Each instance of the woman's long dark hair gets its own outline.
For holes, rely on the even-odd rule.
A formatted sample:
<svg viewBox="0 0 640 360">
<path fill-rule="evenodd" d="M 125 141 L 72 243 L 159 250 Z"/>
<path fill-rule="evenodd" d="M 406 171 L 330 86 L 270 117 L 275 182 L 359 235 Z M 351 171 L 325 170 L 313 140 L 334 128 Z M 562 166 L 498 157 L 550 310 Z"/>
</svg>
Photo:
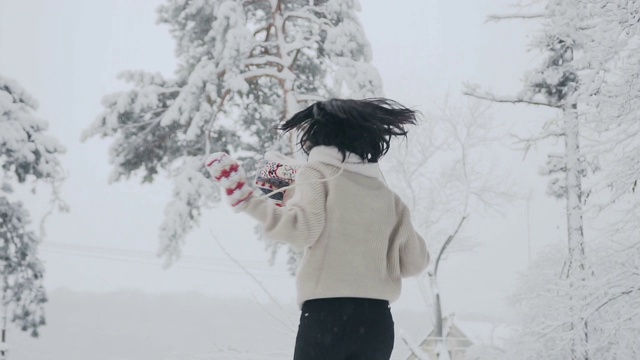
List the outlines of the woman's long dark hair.
<svg viewBox="0 0 640 360">
<path fill-rule="evenodd" d="M 417 123 L 416 117 L 417 111 L 412 110 L 392 100 L 383 98 L 372 98 L 363 100 L 341 99 L 334 99 L 318 102 L 295 114 L 278 128 L 286 133 L 294 129 L 301 131 L 298 143 L 304 152 L 308 154 L 312 147 L 322 145 L 335 147 L 342 153 L 344 162 L 347 152 L 354 153 L 367 162 L 374 163 L 389 150 L 390 141 L 392 136 L 406 136 L 407 132 L 405 125 Z"/>
</svg>

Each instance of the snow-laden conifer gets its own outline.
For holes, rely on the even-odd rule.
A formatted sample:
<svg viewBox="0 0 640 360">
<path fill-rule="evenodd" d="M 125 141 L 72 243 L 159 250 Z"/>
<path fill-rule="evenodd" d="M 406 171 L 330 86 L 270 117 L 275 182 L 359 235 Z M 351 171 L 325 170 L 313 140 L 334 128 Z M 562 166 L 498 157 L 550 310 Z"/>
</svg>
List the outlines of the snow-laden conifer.
<svg viewBox="0 0 640 360">
<path fill-rule="evenodd" d="M 27 210 L 15 196 L 14 190 L 21 184 L 31 183 L 35 192 L 35 184 L 44 182 L 52 186 L 53 195 L 52 204 L 66 208 L 58 196 L 58 187 L 64 176 L 58 156 L 66 150 L 56 139 L 45 133 L 48 127 L 47 122 L 36 117 L 33 113 L 38 107 L 37 101 L 14 80 L 0 76 L 0 187 L 0 274 L 2 282 L 2 302 L 4 314 L 21 329 L 37 337 L 39 327 L 45 324 L 44 305 L 47 299 L 43 283 L 44 266 L 38 256 L 38 247 L 43 233 L 38 234 L 30 227 L 31 221 Z"/>
<path fill-rule="evenodd" d="M 125 71 L 119 77 L 132 85 L 131 90 L 108 95 L 103 98 L 104 110 L 83 134 L 84 139 L 94 136 L 113 138 L 109 157 L 113 167 L 110 182 L 140 175 L 143 182 L 152 182 L 159 172 L 167 173 L 174 183 L 173 198 L 166 207 L 164 220 L 161 225 L 159 254 L 165 257 L 167 266 L 179 258 L 181 245 L 189 232 L 198 224 L 201 208 L 219 201 L 219 195 L 213 184 L 204 174 L 201 162 L 206 152 L 225 151 L 241 161 L 251 178 L 256 162 L 266 150 L 277 149 L 292 155 L 294 139 L 279 139 L 274 129 L 277 124 L 311 101 L 337 97 L 361 98 L 382 95 L 381 79 L 371 63 L 371 49 L 356 15 L 359 5 L 356 0 L 205 0 L 199 1 L 169 0 L 158 9 L 158 22 L 168 26 L 176 44 L 177 68 L 173 77 L 145 71 Z"/>
</svg>

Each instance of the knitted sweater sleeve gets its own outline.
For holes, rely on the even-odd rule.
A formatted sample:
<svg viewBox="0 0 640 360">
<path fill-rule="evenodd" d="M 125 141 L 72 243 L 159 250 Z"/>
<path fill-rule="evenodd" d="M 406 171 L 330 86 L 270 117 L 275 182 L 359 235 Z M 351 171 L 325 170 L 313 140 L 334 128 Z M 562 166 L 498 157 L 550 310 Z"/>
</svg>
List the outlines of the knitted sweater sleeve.
<svg viewBox="0 0 640 360">
<path fill-rule="evenodd" d="M 322 174 L 318 169 L 306 166 L 299 170 L 295 183 L 295 195 L 289 199 L 284 207 L 278 207 L 271 201 L 265 198 L 251 198 L 243 210 L 252 217 L 263 224 L 265 236 L 272 240 L 287 243 L 297 250 L 301 250 L 313 244 L 319 237 L 325 225 L 325 217 L 326 189 Z"/>
<path fill-rule="evenodd" d="M 430 256 L 424 240 L 416 231 L 412 224 L 410 212 L 407 206 L 399 200 L 397 204 L 399 217 L 397 227 L 397 234 L 399 243 L 399 255 L 400 273 L 402 277 L 408 277 L 418 275 L 424 271 L 428 265 L 430 260 Z"/>
</svg>

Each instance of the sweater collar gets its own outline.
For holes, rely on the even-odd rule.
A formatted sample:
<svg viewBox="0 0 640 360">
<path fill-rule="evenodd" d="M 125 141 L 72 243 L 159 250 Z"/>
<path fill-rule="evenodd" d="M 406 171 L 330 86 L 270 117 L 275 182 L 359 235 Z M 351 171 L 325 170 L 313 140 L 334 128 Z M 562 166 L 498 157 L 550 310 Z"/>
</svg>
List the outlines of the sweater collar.
<svg viewBox="0 0 640 360">
<path fill-rule="evenodd" d="M 380 174 L 379 164 L 375 163 L 368 163 L 355 154 L 348 152 L 346 154 L 346 159 L 342 162 L 342 155 L 336 147 L 330 146 L 316 146 L 311 149 L 309 155 L 308 162 L 318 162 L 340 167 L 348 171 L 357 173 L 368 177 L 379 178 Z"/>
</svg>

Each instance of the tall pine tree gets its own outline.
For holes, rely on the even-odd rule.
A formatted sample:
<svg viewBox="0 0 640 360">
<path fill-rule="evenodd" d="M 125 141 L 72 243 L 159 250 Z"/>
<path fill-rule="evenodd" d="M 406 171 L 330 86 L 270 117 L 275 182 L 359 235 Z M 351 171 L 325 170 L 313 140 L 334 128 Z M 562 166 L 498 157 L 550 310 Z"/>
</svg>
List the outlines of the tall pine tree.
<svg viewBox="0 0 640 360">
<path fill-rule="evenodd" d="M 171 0 L 158 9 L 158 22 L 168 25 L 176 44 L 176 54 L 179 64 L 174 77 L 168 79 L 159 74 L 137 71 L 122 72 L 121 78 L 132 85 L 132 90 L 104 96 L 103 103 L 105 109 L 83 134 L 83 139 L 95 136 L 114 138 L 110 153 L 113 170 L 110 178 L 111 182 L 141 174 L 143 182 L 152 182 L 160 171 L 167 173 L 174 182 L 173 198 L 165 209 L 165 218 L 161 226 L 159 255 L 165 257 L 167 266 L 179 259 L 181 246 L 189 232 L 197 225 L 202 207 L 219 201 L 219 194 L 202 170 L 202 158 L 206 153 L 224 150 L 240 160 L 251 177 L 256 162 L 267 149 L 277 149 L 289 154 L 293 153 L 293 138 L 280 140 L 274 130 L 275 126 L 310 101 L 339 97 L 363 98 L 382 95 L 381 79 L 371 62 L 371 49 L 355 14 L 359 7 L 357 0 Z"/>
</svg>

